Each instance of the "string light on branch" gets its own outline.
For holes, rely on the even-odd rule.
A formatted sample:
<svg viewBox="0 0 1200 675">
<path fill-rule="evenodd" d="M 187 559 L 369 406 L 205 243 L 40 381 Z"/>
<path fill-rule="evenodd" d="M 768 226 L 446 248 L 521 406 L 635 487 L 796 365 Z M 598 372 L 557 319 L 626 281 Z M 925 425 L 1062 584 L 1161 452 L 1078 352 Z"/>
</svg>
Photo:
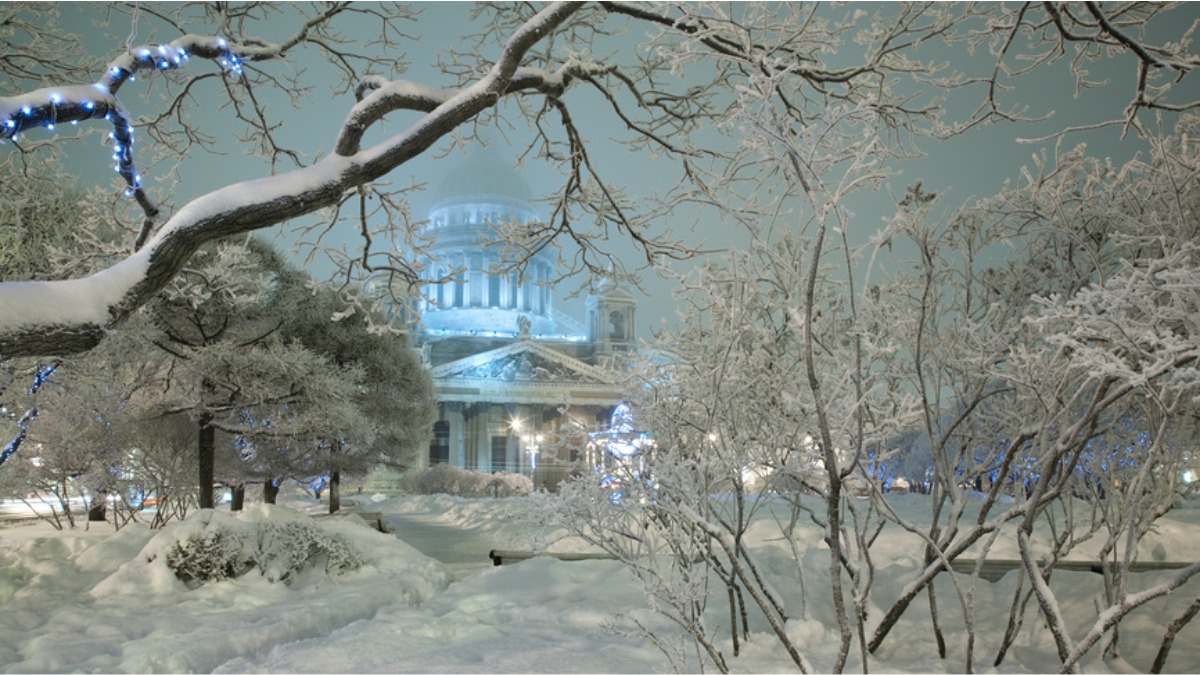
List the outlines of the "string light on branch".
<svg viewBox="0 0 1200 675">
<path fill-rule="evenodd" d="M 114 168 L 127 185 L 126 195 L 137 196 L 144 206 L 150 202 L 141 191 L 141 178 L 134 166 L 132 121 L 115 95 L 123 83 L 135 81 L 139 70 L 164 71 L 183 67 L 193 53 L 216 62 L 226 72 L 241 77 L 244 62 L 223 37 L 205 38 L 186 36 L 172 43 L 140 46 L 117 58 L 106 68 L 100 81 L 89 85 L 38 90 L 18 97 L 0 97 L 0 144 L 5 140 L 18 141 L 21 131 L 41 127 L 53 132 L 57 125 L 66 122 L 76 125 L 81 121 L 103 118 L 114 125 L 109 137 L 113 144 Z"/>
<path fill-rule="evenodd" d="M 17 422 L 18 432 L 14 439 L 0 450 L 0 464 L 5 463 L 18 451 L 27 438 L 30 425 L 40 412 L 36 405 L 25 412 Z M 38 391 L 49 379 L 61 362 L 55 362 L 50 364 L 40 363 L 37 368 L 33 383 L 28 391 L 29 395 L 35 395 Z M 3 408 L 6 413 L 7 408 Z"/>
</svg>

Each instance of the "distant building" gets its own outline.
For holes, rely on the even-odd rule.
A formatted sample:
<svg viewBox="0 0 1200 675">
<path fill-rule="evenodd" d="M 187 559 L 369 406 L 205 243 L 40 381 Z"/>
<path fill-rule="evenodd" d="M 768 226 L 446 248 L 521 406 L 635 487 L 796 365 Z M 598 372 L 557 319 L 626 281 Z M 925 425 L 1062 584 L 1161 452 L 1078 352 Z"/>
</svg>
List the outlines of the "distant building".
<svg viewBox="0 0 1200 675">
<path fill-rule="evenodd" d="M 416 309 L 422 320 L 414 335 L 414 344 L 432 372 L 440 411 L 428 457 L 428 465 L 443 464 L 485 472 L 518 472 L 532 475 L 537 486 L 553 487 L 586 460 L 588 434 L 607 427 L 623 393 L 597 364 L 636 351 L 636 298 L 610 281 L 601 282 L 586 300 L 587 320 L 583 323 L 554 308 L 552 286 L 556 263 L 554 251 L 543 249 L 531 257 L 523 275 L 507 268 L 498 244 L 485 244 L 485 234 L 500 223 L 530 224 L 540 221 L 525 180 L 493 155 L 483 155 L 453 170 L 434 194 L 427 233 L 433 236 L 424 297 Z"/>
</svg>

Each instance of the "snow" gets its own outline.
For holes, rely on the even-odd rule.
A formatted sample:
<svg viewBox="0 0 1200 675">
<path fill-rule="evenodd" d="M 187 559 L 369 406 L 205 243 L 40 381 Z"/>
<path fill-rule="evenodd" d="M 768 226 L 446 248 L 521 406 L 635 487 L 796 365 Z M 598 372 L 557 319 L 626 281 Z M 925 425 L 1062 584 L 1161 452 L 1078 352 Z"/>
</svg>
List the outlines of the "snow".
<svg viewBox="0 0 1200 675">
<path fill-rule="evenodd" d="M 353 165 L 346 158 L 328 156 L 308 167 L 290 172 L 231 185 L 195 199 L 185 205 L 166 222 L 142 249 L 110 267 L 86 278 L 57 281 L 6 282 L 0 285 L 0 336 L 40 328 L 60 327 L 107 326 L 111 321 L 110 310 L 125 300 L 135 285 L 145 279 L 154 253 L 168 238 L 179 236 L 182 230 L 210 225 L 209 220 L 238 209 L 277 202 L 295 201 L 302 195 L 307 195 L 340 183 L 344 174 Z"/>
<path fill-rule="evenodd" d="M 673 670 L 672 661 L 631 627 L 630 616 L 669 643 L 680 640 L 681 629 L 647 608 L 647 595 L 628 570 L 613 560 L 566 562 L 544 557 L 492 568 L 486 558 L 490 548 L 584 550 L 584 545 L 539 529 L 535 508 L 540 498 L 470 499 L 443 496 L 357 499 L 363 509 L 381 512 L 396 533 L 377 533 L 356 516 L 309 518 L 323 506 L 296 494 L 281 507 L 253 506 L 237 517 L 226 512 L 204 512 L 157 532 L 133 523 L 116 532 L 106 523 L 88 530 L 58 531 L 41 522 L 6 523 L 0 530 L 0 672 L 657 672 Z M 285 585 L 253 572 L 235 579 L 188 587 L 165 565 L 163 551 L 188 533 L 223 523 L 242 526 L 309 521 L 353 544 L 365 564 L 342 575 L 303 573 Z M 831 662 L 838 639 L 826 586 L 819 581 L 828 561 L 815 525 L 798 536 L 808 549 L 801 564 L 808 593 L 806 612 L 799 610 L 795 568 L 774 526 L 765 518 L 755 523 L 746 537 L 792 617 L 786 628 L 818 671 Z M 1057 669 L 1053 641 L 1031 612 L 1024 633 L 999 669 L 990 668 L 1018 575 L 1010 573 L 997 582 L 957 580 L 971 591 L 979 632 L 976 667 L 986 672 L 1045 672 Z M 870 664 L 873 672 L 950 672 L 962 669 L 961 611 L 945 573 L 938 588 L 950 656 L 941 661 L 931 643 L 926 600 L 916 602 Z M 1096 647 L 1081 664 L 1086 672 L 1146 671 L 1153 659 L 1164 626 L 1196 597 L 1194 588 L 1186 587 L 1135 612 L 1121 625 L 1121 658 L 1106 664 Z M 920 546 L 914 536 L 890 527 L 872 548 L 876 567 L 871 618 L 878 619 L 920 563 Z M 1200 509 L 1179 509 L 1167 515 L 1145 543 L 1142 559 L 1194 560 L 1200 557 Z M 1098 574 L 1057 571 L 1051 581 L 1076 641 L 1093 625 L 1102 582 Z M 733 672 L 791 672 L 795 668 L 759 621 L 741 655 L 730 660 Z M 1166 667 L 1167 672 L 1200 672 L 1200 630 L 1193 624 L 1180 633 Z M 442 534 L 470 534 L 458 549 L 476 558 L 435 561 L 419 551 L 436 549 Z M 909 494 L 892 498 L 900 513 L 919 521 L 927 497 Z M 1168 572 L 1135 574 L 1131 593 L 1170 576 Z M 712 599 L 705 620 L 723 622 L 727 611 L 722 598 Z M 674 665 L 683 671 L 697 670 L 693 661 Z M 847 670 L 862 671 L 851 659 Z"/>
<path fill-rule="evenodd" d="M 113 266 L 86 278 L 58 281 L 21 281 L 0 283 L 0 334 L 12 332 L 31 326 L 70 326 L 107 325 L 110 320 L 108 309 L 121 301 L 135 285 L 145 277 L 149 262 L 150 249 L 143 249 Z"/>
</svg>

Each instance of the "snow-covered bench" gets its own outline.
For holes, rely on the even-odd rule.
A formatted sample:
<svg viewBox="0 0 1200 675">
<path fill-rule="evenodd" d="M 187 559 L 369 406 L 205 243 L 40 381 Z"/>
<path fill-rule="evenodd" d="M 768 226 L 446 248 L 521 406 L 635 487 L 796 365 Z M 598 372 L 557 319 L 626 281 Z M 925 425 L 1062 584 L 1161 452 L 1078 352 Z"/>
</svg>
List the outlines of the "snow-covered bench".
<svg viewBox="0 0 1200 675">
<path fill-rule="evenodd" d="M 500 566 L 504 564 L 510 564 L 535 557 L 551 557 L 566 561 L 597 560 L 615 560 L 616 558 L 608 553 L 598 552 L 559 552 L 493 549 L 489 553 L 489 557 L 493 562 L 493 566 Z"/>
<path fill-rule="evenodd" d="M 381 512 L 362 511 L 357 507 L 352 506 L 343 508 L 332 514 L 320 514 L 324 517 L 334 517 L 354 515 L 360 518 L 370 526 L 384 533 L 389 533 L 391 530 L 387 523 L 384 519 Z"/>
<path fill-rule="evenodd" d="M 551 557 L 565 561 L 598 560 L 616 560 L 611 554 L 600 552 L 558 552 L 492 549 L 488 554 L 494 566 L 515 563 L 535 557 Z M 979 574 L 981 578 L 988 581 L 998 581 L 1008 572 L 1021 568 L 1022 562 L 1018 559 L 985 559 Z M 1132 572 L 1144 572 L 1182 569 L 1193 563 L 1187 562 L 1165 561 L 1141 561 L 1132 563 L 1131 568 Z M 1103 567 L 1100 562 L 1092 561 L 1066 560 L 1055 563 L 1055 569 L 1065 571 L 1103 573 Z M 951 568 L 954 572 L 962 574 L 972 574 L 976 563 L 975 559 L 959 558 L 951 562 Z"/>
<path fill-rule="evenodd" d="M 1018 559 L 988 559 L 984 560 L 979 577 L 989 581 L 998 581 L 1008 572 L 1023 567 L 1023 562 Z M 1181 569 L 1189 566 L 1192 562 L 1160 561 L 1139 561 L 1131 564 L 1131 572 L 1143 572 Z M 1081 571 L 1102 574 L 1104 565 L 1096 561 L 1070 560 L 1063 560 L 1055 563 L 1054 568 L 1058 570 L 1076 572 Z M 973 573 L 976 563 L 976 559 L 959 558 L 951 561 L 951 569 L 955 572 L 968 575 Z"/>
</svg>

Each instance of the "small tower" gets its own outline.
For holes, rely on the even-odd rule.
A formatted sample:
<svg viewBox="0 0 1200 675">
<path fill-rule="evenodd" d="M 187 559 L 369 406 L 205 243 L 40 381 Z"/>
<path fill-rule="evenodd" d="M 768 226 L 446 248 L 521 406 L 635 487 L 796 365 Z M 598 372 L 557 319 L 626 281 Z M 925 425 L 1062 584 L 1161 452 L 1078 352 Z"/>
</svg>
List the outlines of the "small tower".
<svg viewBox="0 0 1200 675">
<path fill-rule="evenodd" d="M 596 287 L 596 291 L 587 297 L 586 304 L 588 311 L 588 337 L 594 346 L 598 355 L 609 355 L 634 351 L 636 347 L 636 328 L 635 319 L 636 299 L 632 294 L 609 279 L 604 279 Z"/>
</svg>

